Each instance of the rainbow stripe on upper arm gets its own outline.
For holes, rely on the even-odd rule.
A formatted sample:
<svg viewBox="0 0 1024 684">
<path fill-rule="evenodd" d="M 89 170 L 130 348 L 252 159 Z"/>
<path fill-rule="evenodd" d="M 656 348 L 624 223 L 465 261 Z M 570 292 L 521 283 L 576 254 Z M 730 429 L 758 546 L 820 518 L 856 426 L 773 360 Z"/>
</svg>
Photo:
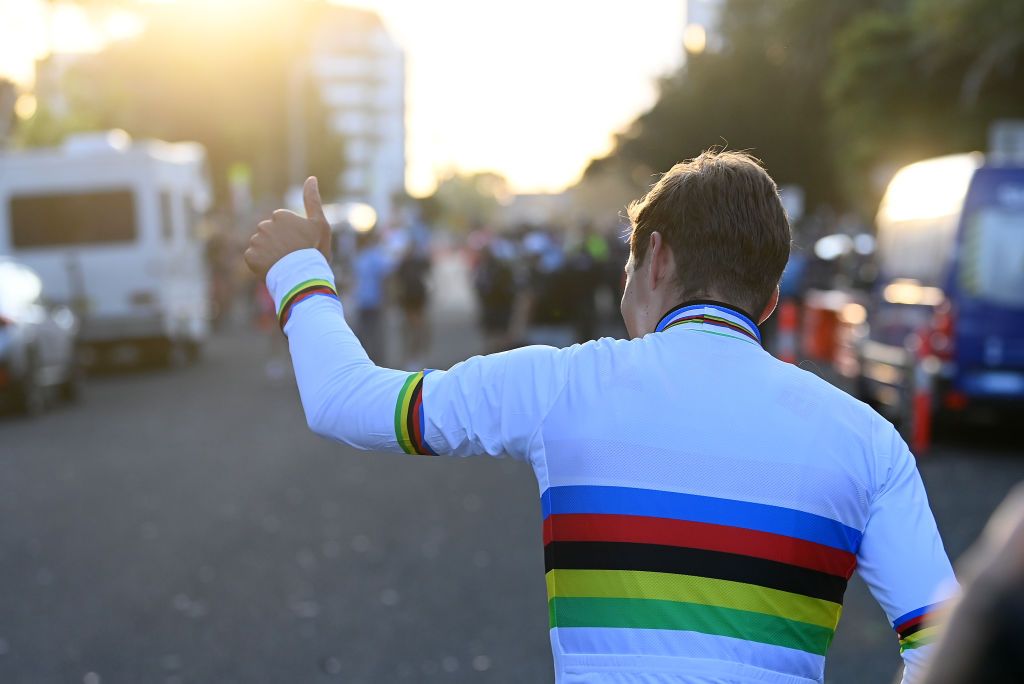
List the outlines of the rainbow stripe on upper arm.
<svg viewBox="0 0 1024 684">
<path fill-rule="evenodd" d="M 292 288 L 282 300 L 278 313 L 279 326 L 283 330 L 290 317 L 292 309 L 300 302 L 315 296 L 326 296 L 340 302 L 337 292 L 334 286 L 330 281 L 322 279 L 311 279 L 302 282 Z"/>
<path fill-rule="evenodd" d="M 423 400 L 423 387 L 425 376 L 431 372 L 427 370 L 410 374 L 398 395 L 395 412 L 395 432 L 398 443 L 407 454 L 429 455 L 436 455 L 427 442 L 425 435 L 425 422 Z"/>
<path fill-rule="evenodd" d="M 948 602 L 942 602 L 928 605 L 907 613 L 894 620 L 893 627 L 898 636 L 900 645 L 900 652 L 917 648 L 930 643 L 936 640 L 941 629 L 941 625 L 937 623 L 937 614 L 942 612 Z"/>
</svg>

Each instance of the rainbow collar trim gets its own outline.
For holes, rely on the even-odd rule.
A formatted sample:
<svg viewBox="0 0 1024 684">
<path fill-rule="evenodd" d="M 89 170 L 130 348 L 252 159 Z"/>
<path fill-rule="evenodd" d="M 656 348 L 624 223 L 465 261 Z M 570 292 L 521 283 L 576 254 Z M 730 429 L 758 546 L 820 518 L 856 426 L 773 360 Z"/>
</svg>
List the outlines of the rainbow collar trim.
<svg viewBox="0 0 1024 684">
<path fill-rule="evenodd" d="M 760 330 L 750 317 L 736 308 L 712 301 L 694 301 L 681 304 L 663 315 L 654 332 L 661 332 L 673 327 L 692 325 L 705 332 L 722 335 L 761 345 L 762 341 Z M 713 330 L 707 327 L 720 329 Z"/>
</svg>

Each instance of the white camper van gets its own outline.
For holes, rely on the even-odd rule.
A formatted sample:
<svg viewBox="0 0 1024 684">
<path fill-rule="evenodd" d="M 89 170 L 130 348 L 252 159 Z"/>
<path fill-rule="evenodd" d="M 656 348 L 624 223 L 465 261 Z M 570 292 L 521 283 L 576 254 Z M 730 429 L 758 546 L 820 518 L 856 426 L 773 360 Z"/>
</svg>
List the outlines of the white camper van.
<svg viewBox="0 0 1024 684">
<path fill-rule="evenodd" d="M 121 131 L 73 136 L 60 148 L 0 154 L 0 254 L 11 254 L 41 274 L 50 300 L 69 305 L 81 318 L 80 343 L 95 354 L 133 348 L 164 361 L 186 353 L 194 355 L 208 334 L 208 285 L 201 221 L 212 201 L 203 146 L 196 143 L 134 142 Z"/>
</svg>

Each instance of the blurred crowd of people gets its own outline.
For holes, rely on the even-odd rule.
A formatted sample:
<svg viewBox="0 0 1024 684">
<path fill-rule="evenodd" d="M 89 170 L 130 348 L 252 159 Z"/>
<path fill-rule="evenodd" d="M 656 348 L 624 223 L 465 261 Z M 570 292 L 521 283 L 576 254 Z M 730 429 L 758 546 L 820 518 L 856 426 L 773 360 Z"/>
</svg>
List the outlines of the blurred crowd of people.
<svg viewBox="0 0 1024 684">
<path fill-rule="evenodd" d="M 618 227 L 610 231 L 599 231 L 589 224 L 576 229 L 560 226 L 524 226 L 502 232 L 482 228 L 470 234 L 467 240 L 479 313 L 479 321 L 485 340 L 485 352 L 490 353 L 529 344 L 544 344 L 561 347 L 607 335 L 623 336 L 619 306 L 624 282 L 624 265 L 628 256 L 628 245 Z"/>
<path fill-rule="evenodd" d="M 334 247 L 332 268 L 352 326 L 370 357 L 378 364 L 407 369 L 419 369 L 424 366 L 431 339 L 427 310 L 430 303 L 433 231 L 413 207 L 397 213 L 396 221 L 360 232 L 343 223 L 333 226 Z M 287 375 L 288 363 L 285 339 L 280 333 L 274 304 L 264 283 L 256 281 L 246 270 L 241 256 L 245 244 L 237 225 L 255 223 L 225 215 L 212 218 L 216 226 L 206 247 L 206 260 L 210 278 L 210 307 L 213 327 L 219 329 L 246 318 L 257 329 L 267 334 L 270 341 L 266 371 L 269 380 L 282 380 Z M 397 349 L 392 349 L 386 333 L 389 318 L 393 312 L 400 317 L 399 325 L 403 331 Z"/>
<path fill-rule="evenodd" d="M 421 369 L 428 361 L 431 339 L 429 309 L 432 289 L 457 286 L 449 282 L 432 283 L 433 256 L 439 236 L 464 247 L 477 306 L 477 320 L 483 338 L 482 353 L 491 353 L 531 344 L 544 344 L 561 347 L 604 336 L 625 337 L 619 309 L 629 248 L 624 225 L 525 224 L 510 228 L 479 227 L 463 237 L 448 235 L 440 224 L 428 223 L 415 208 L 400 212 L 394 222 L 361 233 L 345 225 L 335 226 L 334 270 L 351 324 L 375 363 L 403 369 Z M 849 247 L 830 255 L 815 246 L 824 237 L 861 232 L 843 224 L 842 217 L 820 214 L 805 217 L 794 228 L 794 249 L 782 283 L 782 299 L 800 303 L 808 289 L 867 287 L 871 248 Z M 247 313 L 273 339 L 267 373 L 276 380 L 288 371 L 284 344 L 277 331 L 276 312 L 263 284 L 252 281 L 240 266 L 242 245 L 229 229 L 216 231 L 207 248 L 214 326 L 218 327 L 231 317 L 235 301 L 250 301 Z M 773 352 L 776 322 L 771 319 L 764 327 L 766 345 Z M 403 333 L 393 344 L 387 333 L 391 320 Z"/>
</svg>

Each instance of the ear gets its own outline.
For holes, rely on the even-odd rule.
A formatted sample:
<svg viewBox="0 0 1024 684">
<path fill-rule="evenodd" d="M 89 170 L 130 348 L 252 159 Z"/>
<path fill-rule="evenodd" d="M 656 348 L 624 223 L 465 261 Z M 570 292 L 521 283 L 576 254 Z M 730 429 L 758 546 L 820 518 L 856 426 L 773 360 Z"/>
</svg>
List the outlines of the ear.
<svg viewBox="0 0 1024 684">
<path fill-rule="evenodd" d="M 675 267 L 674 256 L 671 249 L 665 242 L 662 235 L 658 231 L 654 231 L 650 234 L 648 249 L 648 256 L 650 260 L 650 268 L 647 275 L 649 288 L 653 291 L 671 281 L 675 276 Z"/>
<path fill-rule="evenodd" d="M 772 314 L 778 305 L 780 297 L 780 289 L 777 284 L 772 295 L 761 314 L 758 321 L 758 325 L 763 324 Z"/>
</svg>

